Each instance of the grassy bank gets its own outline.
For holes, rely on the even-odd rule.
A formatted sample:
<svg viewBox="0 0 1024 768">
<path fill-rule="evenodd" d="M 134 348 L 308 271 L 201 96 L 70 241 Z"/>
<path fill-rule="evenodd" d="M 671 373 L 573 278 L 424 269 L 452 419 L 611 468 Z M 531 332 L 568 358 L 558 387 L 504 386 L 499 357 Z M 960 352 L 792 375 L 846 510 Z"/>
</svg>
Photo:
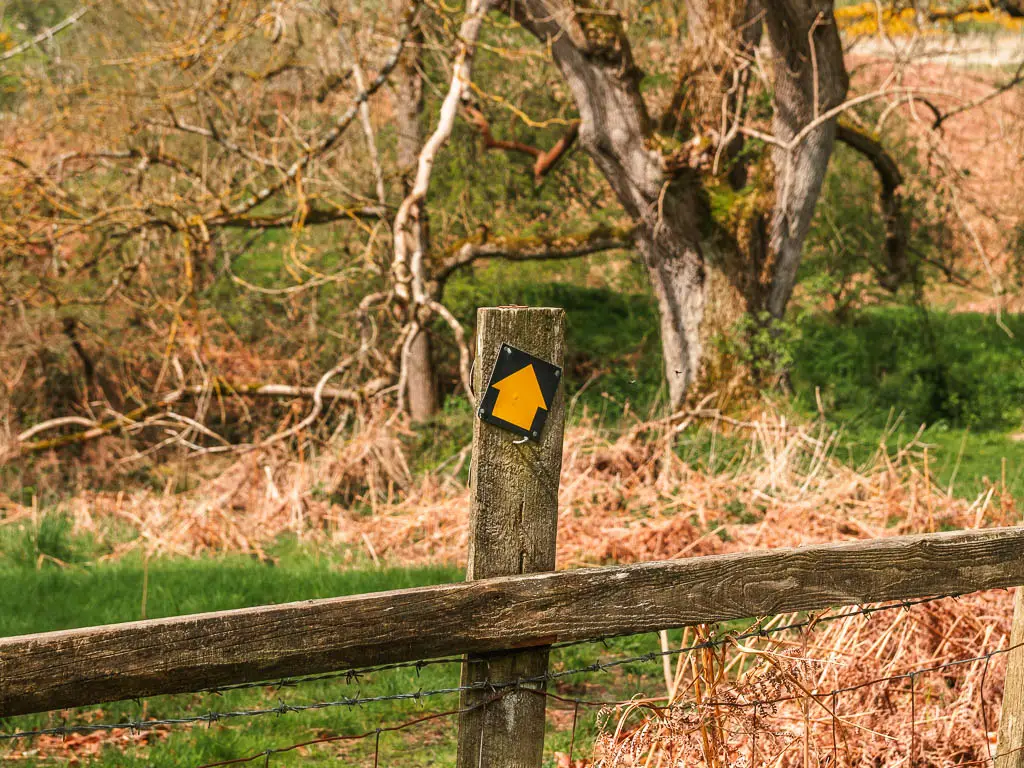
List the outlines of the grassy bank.
<svg viewBox="0 0 1024 768">
<path fill-rule="evenodd" d="M 927 311 L 912 306 L 853 311 L 841 321 L 828 314 L 806 314 L 794 323 L 783 353 L 790 360 L 790 398 L 770 392 L 772 400 L 804 417 L 815 418 L 822 409 L 831 427 L 842 431 L 836 456 L 856 466 L 870 458 L 883 440 L 891 449 L 920 433 L 920 440 L 928 445 L 930 467 L 940 485 L 970 498 L 1005 480 L 1009 492 L 1024 493 L 1024 367 L 1024 316 L 1004 315 L 1002 327 L 992 315 Z M 546 268 L 534 266 L 535 275 L 498 264 L 456 281 L 447 298 L 471 327 L 474 302 L 564 306 L 568 314 L 567 390 L 576 402 L 575 418 L 585 410 L 612 425 L 625 412 L 648 415 L 665 406 L 656 310 L 640 279 L 628 269 L 619 274 L 615 290 L 586 285 L 589 272 L 580 264 L 561 274 L 561 281 L 541 281 Z M 705 436 L 682 436 L 685 452 L 696 462 L 708 465 L 728 455 L 710 456 Z M 464 430 L 448 437 L 468 440 L 471 418 L 466 408 Z M 458 421 L 443 420 L 449 430 Z"/>
<path fill-rule="evenodd" d="M 876 450 L 881 439 L 891 446 L 904 443 L 920 431 L 920 440 L 927 445 L 937 481 L 969 498 L 1004 480 L 1010 493 L 1024 493 L 1024 444 L 1019 439 L 1024 423 L 1024 316 L 1006 316 L 1002 328 L 993 316 L 969 313 L 922 312 L 911 307 L 862 311 L 843 323 L 821 315 L 803 319 L 793 353 L 792 383 L 796 407 L 808 415 L 817 412 L 820 402 L 830 422 L 845 431 L 837 456 L 852 463 L 863 461 Z"/>
</svg>

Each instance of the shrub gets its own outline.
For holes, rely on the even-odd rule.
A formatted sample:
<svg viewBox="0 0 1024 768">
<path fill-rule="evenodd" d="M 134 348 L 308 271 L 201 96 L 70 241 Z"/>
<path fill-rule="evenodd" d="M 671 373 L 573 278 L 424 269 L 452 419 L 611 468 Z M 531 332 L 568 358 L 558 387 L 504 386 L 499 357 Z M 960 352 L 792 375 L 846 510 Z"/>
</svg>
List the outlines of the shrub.
<svg viewBox="0 0 1024 768">
<path fill-rule="evenodd" d="M 977 430 L 1017 428 L 1024 417 L 1024 315 L 1003 317 L 1015 336 L 1009 337 L 992 316 L 969 313 L 956 314 L 930 313 L 908 308 L 866 310 L 845 324 L 823 315 L 810 316 L 801 323 L 793 358 L 793 382 L 799 398 L 806 407 L 815 408 L 815 388 L 819 388 L 828 408 L 848 416 L 862 415 L 872 422 L 884 423 L 890 409 L 906 412 L 908 424 L 944 422 L 950 426 Z"/>
</svg>

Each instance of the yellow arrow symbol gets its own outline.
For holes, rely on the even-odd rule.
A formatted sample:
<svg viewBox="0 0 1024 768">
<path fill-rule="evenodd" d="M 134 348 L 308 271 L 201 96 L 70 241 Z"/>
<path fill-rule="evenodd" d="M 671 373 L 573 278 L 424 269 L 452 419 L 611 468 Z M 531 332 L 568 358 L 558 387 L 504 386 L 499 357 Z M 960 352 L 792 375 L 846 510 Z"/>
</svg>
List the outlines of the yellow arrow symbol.
<svg viewBox="0 0 1024 768">
<path fill-rule="evenodd" d="M 533 365 L 529 365 L 511 374 L 493 385 L 499 394 L 491 415 L 526 430 L 531 429 L 537 409 L 547 410 L 547 405 L 540 387 Z"/>
</svg>

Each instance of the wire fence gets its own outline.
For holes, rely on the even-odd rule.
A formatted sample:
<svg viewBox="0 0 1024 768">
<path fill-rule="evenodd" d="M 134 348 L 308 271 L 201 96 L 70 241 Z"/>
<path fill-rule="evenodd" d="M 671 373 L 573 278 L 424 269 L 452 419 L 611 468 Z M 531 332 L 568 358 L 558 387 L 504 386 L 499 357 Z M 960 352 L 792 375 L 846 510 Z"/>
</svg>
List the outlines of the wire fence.
<svg viewBox="0 0 1024 768">
<path fill-rule="evenodd" d="M 269 766 L 274 757 L 340 742 L 373 742 L 364 757 L 378 766 L 384 736 L 459 717 L 513 695 L 544 696 L 550 712 L 571 713 L 566 749 L 553 758 L 556 768 L 587 766 L 679 765 L 742 766 L 801 764 L 855 764 L 871 750 L 899 755 L 876 764 L 985 765 L 1001 757 L 992 745 L 993 702 L 986 700 L 986 691 L 997 692 L 990 667 L 1013 650 L 1005 632 L 986 632 L 981 651 L 972 653 L 957 628 L 967 613 L 937 629 L 929 619 L 951 610 L 938 602 L 958 599 L 949 595 L 846 609 L 799 617 L 773 617 L 741 629 L 707 627 L 684 631 L 674 648 L 663 635 L 659 649 L 642 653 L 608 653 L 617 642 L 607 638 L 552 645 L 553 656 L 570 655 L 544 674 L 514 680 L 421 688 L 370 695 L 341 696 L 267 706 L 207 711 L 188 716 L 72 723 L 0 733 L 0 744 L 50 737 L 125 731 L 134 734 L 170 729 L 385 704 L 403 705 L 459 695 L 463 704 L 411 717 L 404 711 L 396 723 L 382 715 L 376 727 L 309 738 L 214 762 L 196 763 L 202 768 L 259 762 Z M 198 690 L 197 694 L 218 697 L 245 690 L 265 696 L 330 684 L 361 686 L 366 680 L 401 670 L 419 673 L 430 667 L 456 667 L 464 662 L 462 656 L 344 670 L 336 673 Z M 912 633 L 939 636 L 931 645 L 934 656 L 921 665 Z M 606 691 L 615 693 L 642 686 L 663 688 L 657 695 L 594 695 Z M 864 629 L 874 615 L 898 613 L 897 617 L 873 633 Z M 849 675 L 874 668 L 863 660 L 869 656 L 886 672 L 851 681 Z M 958 738 L 938 743 L 935 725 L 941 719 Z M 568 663 L 596 648 L 599 654 L 585 663 Z M 660 664 L 664 680 L 652 679 L 650 665 Z M 913 623 L 898 617 L 932 609 Z M 836 654 L 854 654 L 865 648 L 863 658 L 837 659 Z M 579 727 L 589 717 L 586 740 L 579 739 Z M 888 722 L 891 733 L 880 731 L 879 722 Z M 957 752 L 954 745 L 978 742 Z"/>
</svg>

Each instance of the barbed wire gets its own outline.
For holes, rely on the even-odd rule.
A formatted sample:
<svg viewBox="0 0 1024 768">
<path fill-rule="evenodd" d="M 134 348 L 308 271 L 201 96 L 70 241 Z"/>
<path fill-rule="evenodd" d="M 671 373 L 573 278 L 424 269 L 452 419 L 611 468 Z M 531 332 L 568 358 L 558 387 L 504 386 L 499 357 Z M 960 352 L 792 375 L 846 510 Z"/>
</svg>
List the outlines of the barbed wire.
<svg viewBox="0 0 1024 768">
<path fill-rule="evenodd" d="M 364 697 L 348 697 L 305 704 L 289 704 L 282 701 L 276 706 L 228 711 L 211 711 L 198 715 L 181 717 L 70 725 L 0 734 L 0 742 L 44 736 L 63 736 L 123 730 L 138 733 L 156 728 L 204 724 L 211 725 L 219 721 L 362 706 L 369 704 L 410 700 L 419 701 L 436 696 L 485 691 L 494 693 L 552 682 L 576 675 L 604 672 L 630 664 L 642 664 L 748 639 L 770 637 L 784 632 L 806 629 L 833 621 L 900 609 L 909 610 L 914 607 L 946 599 L 955 599 L 960 595 L 944 595 L 861 607 L 830 615 L 818 615 L 775 627 L 760 627 L 762 619 L 755 623 L 754 628 L 737 633 L 731 632 L 686 646 L 594 662 L 580 667 L 546 672 L 542 674 L 503 683 L 486 681 L 440 688 Z M 226 691 L 270 687 L 281 688 L 344 678 L 354 681 L 367 674 L 405 668 L 421 668 L 437 664 L 462 663 L 467 659 L 459 656 L 432 660 L 381 665 L 310 677 L 284 679 L 273 683 L 246 683 L 235 686 L 203 689 L 195 692 L 220 694 Z M 608 638 L 556 643 L 550 648 L 558 649 L 605 642 Z"/>
<path fill-rule="evenodd" d="M 302 748 L 321 744 L 345 741 L 357 741 L 367 739 L 373 735 L 376 739 L 374 765 L 377 766 L 379 756 L 380 736 L 384 733 L 401 731 L 428 722 L 464 714 L 483 708 L 509 694 L 504 693 L 466 707 L 431 714 L 391 726 L 382 726 L 375 729 L 357 734 L 338 735 L 322 737 L 277 748 L 270 749 L 245 757 L 232 759 L 203 765 L 199 768 L 220 768 L 224 766 L 248 763 L 263 758 L 268 766 L 270 757 L 276 754 L 282 754 Z"/>
<path fill-rule="evenodd" d="M 356 741 L 376 736 L 375 765 L 379 756 L 380 734 L 403 730 L 430 721 L 463 714 L 488 706 L 518 691 L 573 705 L 574 709 L 568 765 L 572 765 L 572 752 L 575 742 L 579 706 L 595 707 L 630 706 L 656 710 L 663 717 L 670 713 L 701 708 L 763 706 L 810 698 L 819 702 L 831 698 L 834 706 L 829 711 L 833 719 L 833 727 L 842 720 L 836 713 L 835 701 L 839 695 L 875 685 L 909 679 L 913 682 L 917 677 L 968 664 L 988 661 L 997 656 L 1007 654 L 1024 646 L 1023 642 L 967 658 L 963 658 L 874 679 L 855 685 L 836 688 L 824 692 L 812 691 L 798 695 L 782 696 L 769 699 L 756 699 L 744 702 L 729 700 L 711 699 L 701 702 L 690 701 L 657 705 L 664 697 L 648 699 L 593 699 L 563 696 L 552 692 L 526 686 L 527 680 L 518 680 L 484 700 L 463 708 L 439 712 L 395 725 L 382 727 L 361 733 L 329 736 L 263 751 L 244 757 L 203 765 L 198 768 L 219 768 L 223 766 L 246 763 L 265 758 L 268 764 L 271 756 L 314 745 L 343 741 Z M 956 764 L 960 766 L 994 764 L 996 760 L 1024 750 L 1024 746 L 993 755 L 989 744 L 990 755 L 986 758 Z M 912 730 L 910 750 L 913 754 L 916 738 L 916 690 L 911 686 Z M 983 696 L 983 683 L 979 688 L 979 696 Z"/>
</svg>

